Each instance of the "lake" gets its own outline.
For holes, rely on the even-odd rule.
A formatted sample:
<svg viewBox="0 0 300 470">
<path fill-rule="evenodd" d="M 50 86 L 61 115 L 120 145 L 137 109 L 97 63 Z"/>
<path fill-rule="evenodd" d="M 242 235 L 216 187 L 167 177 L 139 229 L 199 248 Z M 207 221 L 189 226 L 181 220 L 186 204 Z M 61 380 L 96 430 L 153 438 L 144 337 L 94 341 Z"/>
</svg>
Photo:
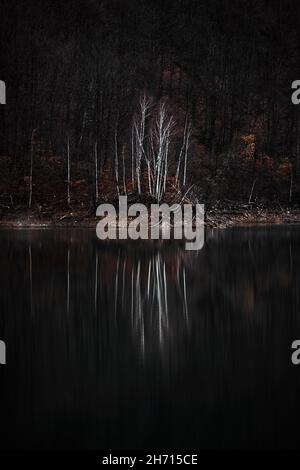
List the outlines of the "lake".
<svg viewBox="0 0 300 470">
<path fill-rule="evenodd" d="M 177 242 L 153 245 L 149 242 L 115 244 L 100 242 L 93 230 L 0 230 L 1 261 L 0 266 L 0 339 L 6 342 L 7 364 L 0 367 L 1 448 L 68 449 L 173 449 L 290 447 L 298 444 L 298 420 L 300 409 L 300 368 L 291 364 L 291 343 L 300 337 L 300 228 L 296 226 L 236 228 L 207 232 L 205 246 L 200 252 L 188 252 Z"/>
</svg>

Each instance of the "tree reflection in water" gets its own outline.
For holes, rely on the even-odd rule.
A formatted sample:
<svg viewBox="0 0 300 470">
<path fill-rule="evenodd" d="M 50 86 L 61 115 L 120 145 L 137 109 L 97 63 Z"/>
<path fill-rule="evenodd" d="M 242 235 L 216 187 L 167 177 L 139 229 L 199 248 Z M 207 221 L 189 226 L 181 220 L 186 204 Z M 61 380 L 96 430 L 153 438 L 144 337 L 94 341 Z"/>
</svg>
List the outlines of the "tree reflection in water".
<svg viewBox="0 0 300 470">
<path fill-rule="evenodd" d="M 187 277 L 188 260 L 198 255 L 186 252 L 183 247 L 174 247 L 170 250 L 150 249 L 145 251 L 145 245 L 137 249 L 128 249 L 125 245 L 118 248 L 117 252 L 111 251 L 109 261 L 102 260 L 105 265 L 109 265 L 114 277 L 114 281 L 111 285 L 113 294 L 107 308 L 113 315 L 116 322 L 120 322 L 125 318 L 130 321 L 132 332 L 138 343 L 141 353 L 144 354 L 156 348 L 161 350 L 174 341 L 179 332 L 189 331 L 189 315 Z M 97 253 L 97 257 L 95 279 L 96 305 L 103 302 L 103 286 L 107 284 L 107 269 L 101 269 L 101 254 Z M 107 258 L 107 251 L 102 254 Z"/>
</svg>

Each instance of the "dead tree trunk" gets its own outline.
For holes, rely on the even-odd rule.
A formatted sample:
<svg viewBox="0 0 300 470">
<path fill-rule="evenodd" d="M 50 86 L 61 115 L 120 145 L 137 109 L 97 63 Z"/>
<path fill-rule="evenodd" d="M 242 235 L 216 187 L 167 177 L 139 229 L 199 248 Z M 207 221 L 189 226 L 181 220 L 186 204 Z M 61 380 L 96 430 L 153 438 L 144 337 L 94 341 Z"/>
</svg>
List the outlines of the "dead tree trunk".
<svg viewBox="0 0 300 470">
<path fill-rule="evenodd" d="M 96 202 L 97 202 L 99 198 L 98 183 L 98 146 L 96 141 L 94 150 L 95 166 L 95 198 Z"/>
<path fill-rule="evenodd" d="M 71 181 L 70 174 L 70 140 L 68 136 L 67 147 L 67 202 L 69 207 L 70 205 L 70 179 Z"/>
<path fill-rule="evenodd" d="M 34 129 L 32 132 L 31 136 L 30 149 L 30 168 L 29 187 L 29 199 L 28 206 L 30 210 L 32 206 L 33 182 L 33 163 L 34 143 L 34 137 L 37 130 L 38 129 Z"/>
</svg>

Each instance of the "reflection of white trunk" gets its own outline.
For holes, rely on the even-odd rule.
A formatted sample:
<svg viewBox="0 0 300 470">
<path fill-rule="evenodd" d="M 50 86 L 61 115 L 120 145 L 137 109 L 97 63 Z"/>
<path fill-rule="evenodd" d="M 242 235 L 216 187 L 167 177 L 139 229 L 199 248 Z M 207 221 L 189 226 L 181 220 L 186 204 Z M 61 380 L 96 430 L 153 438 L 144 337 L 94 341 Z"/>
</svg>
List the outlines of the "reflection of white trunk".
<svg viewBox="0 0 300 470">
<path fill-rule="evenodd" d="M 95 313 L 97 313 L 97 309 L 98 293 L 98 252 L 96 252 L 95 267 L 95 292 L 94 299 Z"/>
<path fill-rule="evenodd" d="M 69 315 L 70 309 L 70 247 L 68 247 L 68 251 L 67 268 L 67 312 Z"/>
<path fill-rule="evenodd" d="M 126 304 L 125 303 L 125 294 L 126 280 L 125 276 L 126 266 L 126 259 L 125 262 L 123 264 L 123 268 L 122 285 L 122 305 Z"/>
<path fill-rule="evenodd" d="M 187 322 L 188 320 L 188 313 L 187 296 L 186 278 L 186 271 L 184 266 L 183 271 L 183 291 L 184 307 L 184 311 L 186 318 Z"/>
<path fill-rule="evenodd" d="M 131 309 L 132 325 L 135 330 L 139 332 L 142 346 L 145 347 L 145 323 L 149 321 L 153 327 L 157 324 L 158 340 L 161 346 L 164 342 L 169 329 L 169 309 L 168 286 L 168 279 L 166 265 L 160 254 L 159 254 L 149 260 L 147 270 L 147 282 L 143 285 L 141 277 L 141 264 L 139 261 L 136 270 L 133 266 L 131 280 Z M 179 293 L 183 303 L 183 310 L 186 320 L 188 316 L 187 295 L 185 279 L 185 274 L 184 272 L 183 283 L 180 275 L 178 278 L 178 286 L 175 290 Z"/>
<path fill-rule="evenodd" d="M 120 254 L 118 254 L 117 269 L 116 268 L 115 283 L 115 318 L 116 320 L 117 314 L 118 296 L 118 288 L 119 282 L 118 284 L 119 276 L 119 268 L 120 258 Z"/>
<path fill-rule="evenodd" d="M 32 250 L 31 243 L 30 241 L 29 248 L 29 270 L 30 288 L 30 310 L 32 316 L 33 314 L 33 287 L 32 268 Z"/>
</svg>

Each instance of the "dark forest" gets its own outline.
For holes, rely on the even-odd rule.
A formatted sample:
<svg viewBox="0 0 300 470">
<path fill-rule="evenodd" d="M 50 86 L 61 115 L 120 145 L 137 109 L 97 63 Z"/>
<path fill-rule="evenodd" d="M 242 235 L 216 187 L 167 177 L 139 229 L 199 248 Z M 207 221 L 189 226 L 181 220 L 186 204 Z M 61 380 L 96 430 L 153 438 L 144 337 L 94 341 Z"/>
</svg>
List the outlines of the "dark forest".
<svg viewBox="0 0 300 470">
<path fill-rule="evenodd" d="M 28 456 L 32 468 L 33 454 L 16 450 L 36 451 L 37 463 L 63 460 L 63 450 L 86 466 L 90 458 L 97 465 L 116 464 L 128 466 L 203 463 L 203 449 L 299 449 L 300 389 L 300 0 L 0 0 L 0 450 L 12 450 L 10 461 Z"/>
<path fill-rule="evenodd" d="M 20 214 L 30 211 L 48 216 L 71 212 L 94 213 L 97 202 L 115 199 L 118 194 L 127 194 L 134 200 L 169 200 L 180 197 L 207 204 L 207 209 L 224 205 L 244 207 L 273 206 L 278 208 L 298 206 L 300 196 L 300 110 L 291 103 L 292 82 L 300 78 L 300 5 L 297 1 L 185 0 L 102 0 L 28 1 L 2 0 L 0 37 L 1 51 L 1 80 L 6 82 L 7 104 L 1 106 L 0 147 L 0 206 L 1 218 L 14 212 Z"/>
</svg>

